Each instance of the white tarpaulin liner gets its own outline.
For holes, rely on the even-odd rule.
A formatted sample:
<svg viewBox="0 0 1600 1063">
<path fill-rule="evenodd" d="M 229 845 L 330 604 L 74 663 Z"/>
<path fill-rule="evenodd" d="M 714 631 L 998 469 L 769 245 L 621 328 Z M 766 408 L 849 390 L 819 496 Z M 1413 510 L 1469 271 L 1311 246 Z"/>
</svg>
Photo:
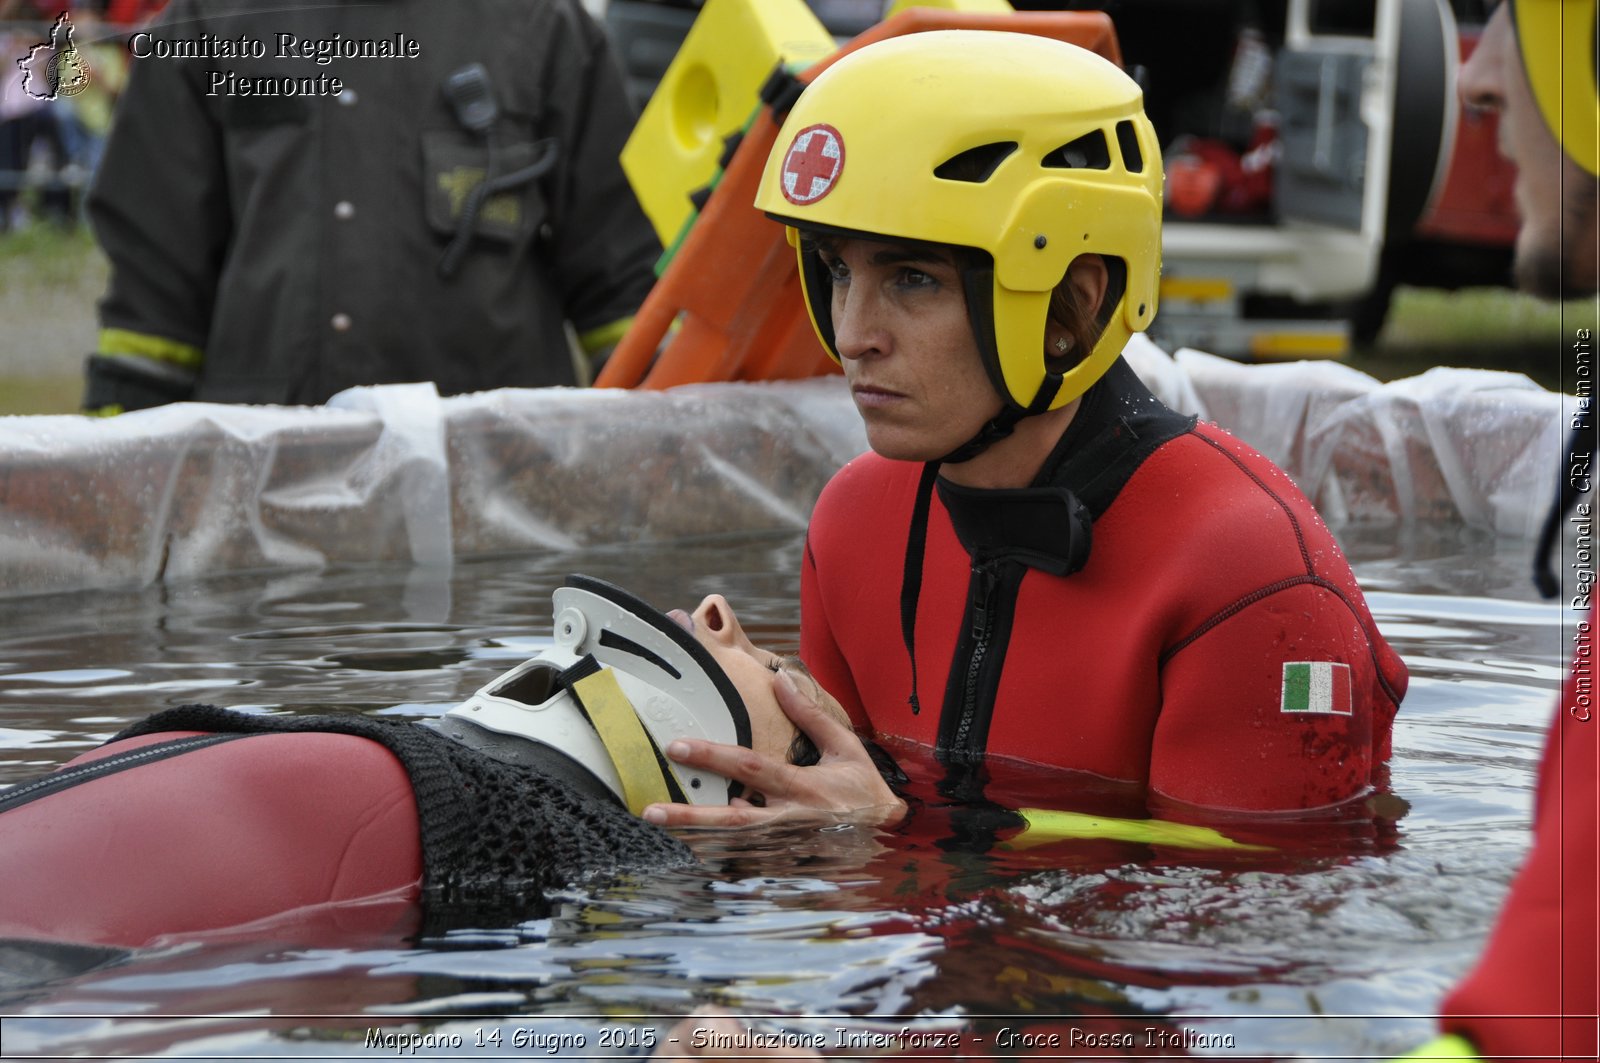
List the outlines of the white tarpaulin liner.
<svg viewBox="0 0 1600 1063">
<path fill-rule="evenodd" d="M 0 595 L 134 586 L 236 571 L 393 560 L 440 566 L 466 556 L 804 527 L 817 493 L 839 465 L 866 447 L 864 432 L 840 377 L 798 382 L 696 385 L 663 392 L 563 389 L 512 389 L 440 399 L 429 384 L 354 389 L 319 409 L 180 404 L 104 419 L 69 416 L 0 418 Z M 1249 367 L 1187 350 L 1172 358 L 1137 336 L 1128 359 L 1168 404 L 1218 422 L 1280 463 L 1312 497 L 1330 523 L 1448 521 L 1512 536 L 1533 536 L 1555 490 L 1562 433 L 1561 398 L 1514 374 L 1445 369 L 1386 385 L 1332 362 Z"/>
<path fill-rule="evenodd" d="M 1191 350 L 1180 350 L 1172 361 L 1147 344 L 1134 364 L 1170 365 L 1199 406 L 1188 406 L 1158 390 L 1169 403 L 1222 425 L 1283 467 L 1312 499 L 1329 524 L 1434 522 L 1462 524 L 1512 538 L 1536 537 L 1559 483 L 1565 427 L 1562 398 L 1518 373 L 1439 367 L 1418 376 L 1384 384 L 1342 364 L 1327 362 L 1244 365 Z"/>
</svg>

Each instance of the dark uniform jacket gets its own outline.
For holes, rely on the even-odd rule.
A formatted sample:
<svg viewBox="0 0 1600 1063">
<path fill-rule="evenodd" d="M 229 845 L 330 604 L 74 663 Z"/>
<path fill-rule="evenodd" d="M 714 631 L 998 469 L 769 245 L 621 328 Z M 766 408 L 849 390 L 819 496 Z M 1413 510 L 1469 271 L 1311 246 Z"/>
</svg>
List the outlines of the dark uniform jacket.
<svg viewBox="0 0 1600 1063">
<path fill-rule="evenodd" d="M 99 355 L 91 360 L 86 405 L 131 408 L 184 398 L 221 402 L 316 403 L 351 385 L 431 380 L 446 394 L 493 387 L 571 384 L 576 379 L 563 321 L 598 345 L 623 327 L 650 287 L 659 245 L 617 162 L 633 120 L 620 74 L 603 33 L 576 0 L 393 0 L 305 5 L 253 5 L 237 0 L 175 0 L 157 23 L 130 42 L 132 73 L 88 204 L 95 232 L 112 265 Z M 486 167 L 496 176 L 531 172 L 517 187 L 485 196 L 453 275 L 441 276 L 441 264 Z M 452 97 L 446 80 L 476 62 L 485 76 L 462 78 Z M 362 47 L 383 53 L 360 58 L 342 54 Z"/>
</svg>

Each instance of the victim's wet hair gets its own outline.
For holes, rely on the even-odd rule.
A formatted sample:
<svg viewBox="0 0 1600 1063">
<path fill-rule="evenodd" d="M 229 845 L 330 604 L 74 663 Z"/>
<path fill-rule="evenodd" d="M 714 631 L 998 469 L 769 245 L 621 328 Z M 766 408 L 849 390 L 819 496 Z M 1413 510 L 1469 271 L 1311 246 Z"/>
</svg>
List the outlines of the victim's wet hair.
<svg viewBox="0 0 1600 1063">
<path fill-rule="evenodd" d="M 795 766 L 813 766 L 821 761 L 820 751 L 812 740 L 804 731 L 798 729 L 786 752 L 787 762 Z M 793 677 L 802 678 L 810 684 L 817 696 L 819 703 L 832 710 L 834 704 L 829 701 L 807 666 L 797 656 L 784 656 L 779 659 L 779 669 L 786 671 Z M 829 712 L 848 727 L 849 719 L 837 711 Z"/>
</svg>

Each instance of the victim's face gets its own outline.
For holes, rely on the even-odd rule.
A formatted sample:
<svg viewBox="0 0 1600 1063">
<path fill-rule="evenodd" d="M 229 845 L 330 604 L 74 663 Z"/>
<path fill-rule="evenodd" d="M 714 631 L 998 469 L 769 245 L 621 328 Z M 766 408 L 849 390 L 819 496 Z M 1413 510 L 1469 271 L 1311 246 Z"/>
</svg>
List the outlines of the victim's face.
<svg viewBox="0 0 1600 1063">
<path fill-rule="evenodd" d="M 873 451 L 891 459 L 915 461 L 935 460 L 971 439 L 1001 409 L 1001 402 L 984 369 L 970 322 L 960 268 L 950 250 L 927 245 L 830 237 L 820 242 L 819 254 L 831 280 L 831 312 L 836 347 Z"/>
<path fill-rule="evenodd" d="M 799 731 L 779 706 L 774 684 L 780 671 L 788 673 L 801 691 L 828 700 L 798 658 L 782 656 L 755 645 L 744 631 L 727 600 L 721 595 L 713 594 L 706 597 L 691 615 L 675 609 L 667 615 L 689 631 L 721 667 L 743 700 L 751 724 L 752 750 L 782 759 L 786 757 Z"/>
</svg>

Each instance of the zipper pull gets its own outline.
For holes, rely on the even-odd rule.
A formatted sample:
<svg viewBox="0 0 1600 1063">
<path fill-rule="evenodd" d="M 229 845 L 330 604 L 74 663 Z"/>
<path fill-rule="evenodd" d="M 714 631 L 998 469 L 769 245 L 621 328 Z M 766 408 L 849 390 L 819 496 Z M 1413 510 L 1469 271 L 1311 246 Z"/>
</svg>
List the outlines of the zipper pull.
<svg viewBox="0 0 1600 1063">
<path fill-rule="evenodd" d="M 986 565 L 978 565 L 973 568 L 974 579 L 973 616 L 971 635 L 973 639 L 981 641 L 987 640 L 991 632 L 993 616 L 992 604 L 998 583 L 997 575 Z"/>
</svg>

